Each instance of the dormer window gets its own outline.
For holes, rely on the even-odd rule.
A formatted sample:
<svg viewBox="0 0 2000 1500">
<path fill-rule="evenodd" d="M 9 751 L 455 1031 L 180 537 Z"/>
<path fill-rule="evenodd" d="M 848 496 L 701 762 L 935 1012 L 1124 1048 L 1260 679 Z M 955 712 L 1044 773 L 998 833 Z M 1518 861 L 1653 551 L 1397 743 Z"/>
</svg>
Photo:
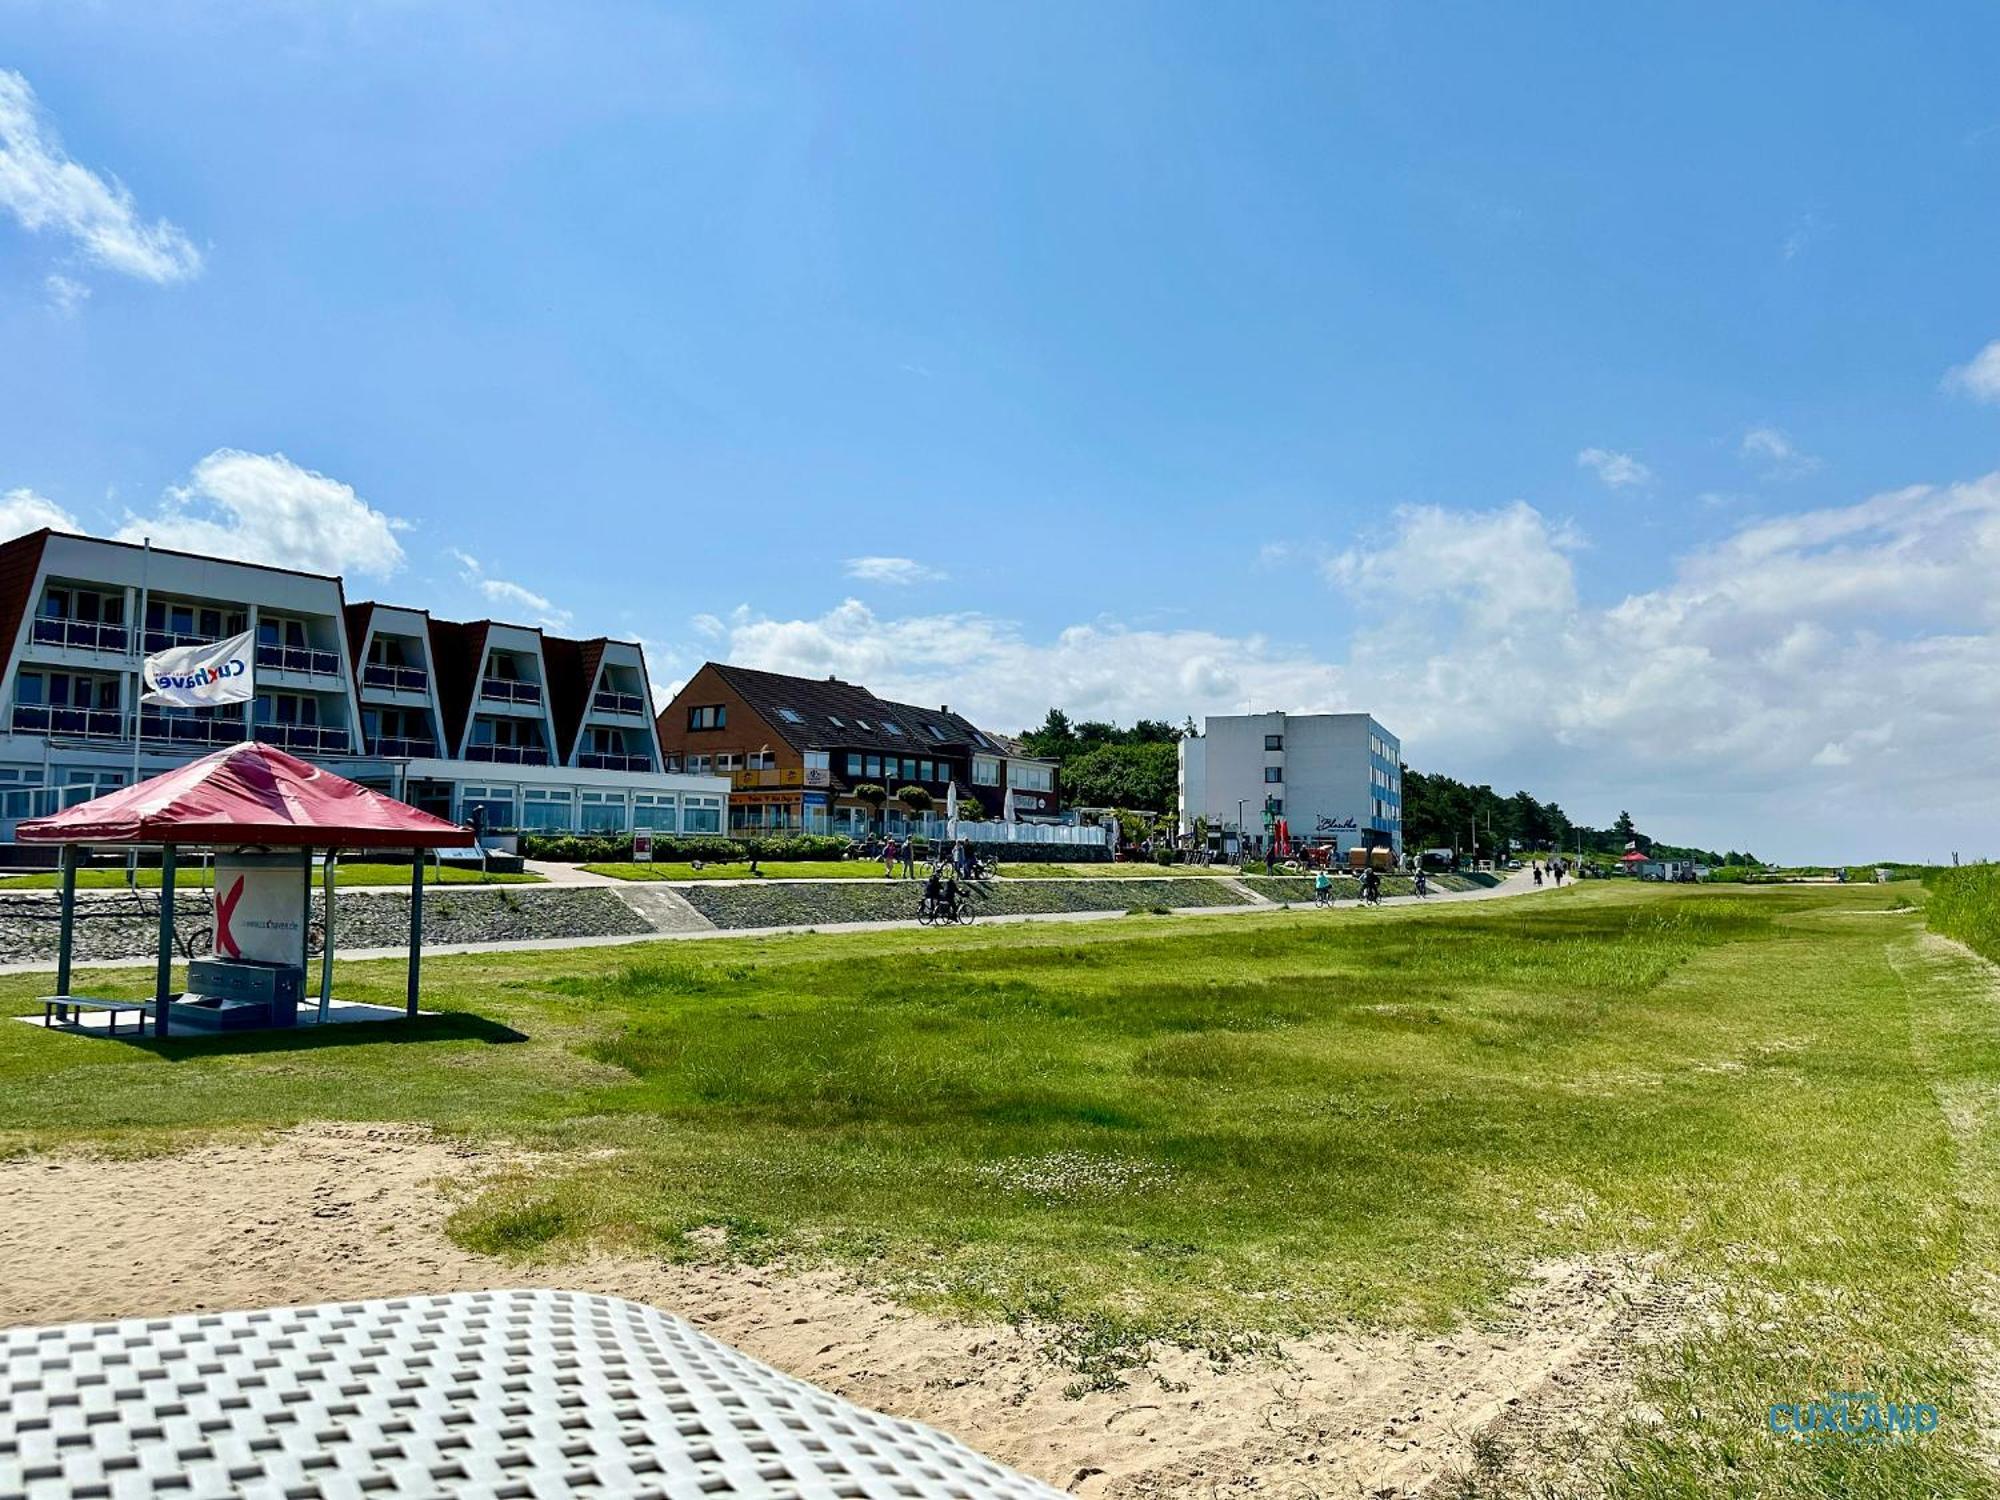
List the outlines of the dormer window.
<svg viewBox="0 0 2000 1500">
<path fill-rule="evenodd" d="M 788 723 L 801 726 L 804 722 L 803 717 L 793 709 L 787 708 L 779 708 L 778 713 L 781 719 Z"/>
</svg>

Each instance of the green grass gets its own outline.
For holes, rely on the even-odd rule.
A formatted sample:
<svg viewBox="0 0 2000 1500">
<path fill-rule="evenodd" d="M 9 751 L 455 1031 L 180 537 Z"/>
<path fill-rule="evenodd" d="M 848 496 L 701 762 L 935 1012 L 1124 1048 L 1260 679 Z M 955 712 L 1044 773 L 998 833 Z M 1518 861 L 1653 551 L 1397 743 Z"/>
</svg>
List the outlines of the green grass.
<svg viewBox="0 0 2000 1500">
<path fill-rule="evenodd" d="M 181 1135 L 322 1118 L 425 1122 L 550 1153 L 459 1209 L 452 1230 L 466 1245 L 510 1255 L 566 1255 L 595 1244 L 661 1255 L 832 1262 L 918 1305 L 1037 1322 L 1087 1385 L 1114 1382 L 1148 1336 L 1225 1349 L 1352 1321 L 1423 1332 L 1485 1309 L 1530 1265 L 1544 1257 L 1645 1252 L 1712 1311 L 1639 1366 L 1639 1397 L 1664 1419 L 1621 1429 L 1608 1492 L 1637 1497 L 1986 1494 L 1977 1406 L 1993 1329 L 1974 1311 L 1973 1290 L 2000 1269 L 2000 1026 L 1991 972 L 1965 955 L 1926 945 L 1907 887 L 1720 889 L 1605 884 L 1547 897 L 1437 907 L 711 942 L 683 946 L 438 959 L 426 965 L 427 1003 L 450 1013 L 412 1028 L 278 1039 L 117 1044 L 0 1025 L 0 1150 L 87 1143 L 142 1150 Z M 1892 1447 L 1780 1443 L 1765 1430 L 1765 1408 L 1835 1390 L 1938 1403 L 1939 1431 Z M 400 965 L 345 966 L 343 994 L 395 1001 Z M 33 977 L 0 980 L 0 1011 L 22 1013 L 43 984 Z M 136 992 L 144 977 L 114 970 L 87 980 L 93 992 Z M 728 1231 L 720 1252 L 686 1237 L 703 1225 Z"/>
<path fill-rule="evenodd" d="M 336 883 L 345 886 L 381 885 L 407 887 L 411 878 L 410 865 L 344 861 L 337 869 Z M 426 884 L 541 883 L 542 876 L 523 873 L 481 875 L 480 871 L 450 864 L 440 867 L 434 864 L 426 868 Z M 81 890 L 126 889 L 126 869 L 94 867 L 78 870 L 76 887 Z M 57 889 L 60 880 L 54 871 L 0 877 L 0 890 Z M 205 886 L 210 880 L 205 867 L 184 865 L 177 873 L 178 887 Z M 161 880 L 158 868 L 141 868 L 136 877 L 141 888 L 158 889 Z"/>
<path fill-rule="evenodd" d="M 1162 867 L 1144 864 L 1001 863 L 1000 872 L 1003 877 L 1028 878 L 1158 878 L 1185 875 L 1234 874 L 1231 870 L 1212 871 L 1193 867 Z M 582 866 L 585 870 L 617 879 L 648 881 L 740 880 L 750 878 L 746 861 L 722 863 L 706 862 L 698 870 L 687 862 L 637 863 L 593 863 Z M 762 879 L 884 879 L 881 862 L 877 860 L 767 861 L 760 864 Z M 928 863 L 919 860 L 918 871 L 928 873 Z M 901 864 L 895 866 L 900 879 Z"/>
<path fill-rule="evenodd" d="M 2000 865 L 1977 865 L 1933 871 L 1926 879 L 1925 914 L 1931 929 L 1965 944 L 1989 959 L 2000 961 Z"/>
</svg>

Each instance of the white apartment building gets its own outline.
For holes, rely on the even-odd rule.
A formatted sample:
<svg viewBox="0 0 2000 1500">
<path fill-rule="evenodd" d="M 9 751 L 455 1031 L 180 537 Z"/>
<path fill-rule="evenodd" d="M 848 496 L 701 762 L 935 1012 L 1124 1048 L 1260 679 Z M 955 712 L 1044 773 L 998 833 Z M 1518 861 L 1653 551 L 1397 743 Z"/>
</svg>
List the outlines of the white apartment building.
<svg viewBox="0 0 2000 1500">
<path fill-rule="evenodd" d="M 420 609 L 346 600 L 340 578 L 42 530 L 0 546 L 0 841 L 11 837 L 13 823 L 127 785 L 133 774 L 135 732 L 142 779 L 244 738 L 263 740 L 455 821 L 478 819 L 487 830 L 720 832 L 727 812 L 728 779 L 665 772 L 654 728 L 648 673 L 638 644 L 604 639 L 570 640 L 517 624 L 439 621 Z M 207 711 L 140 705 L 142 658 L 170 647 L 225 639 L 247 631 L 255 635 L 255 699 Z"/>
<path fill-rule="evenodd" d="M 1272 713 L 1208 717 L 1200 737 L 1181 740 L 1179 752 L 1179 827 L 1191 834 L 1196 817 L 1205 817 L 1211 831 L 1237 831 L 1254 844 L 1277 818 L 1285 820 L 1294 841 L 1336 844 L 1340 850 L 1387 843 L 1399 857 L 1402 850 L 1400 741 L 1366 713 L 1300 714 Z"/>
</svg>

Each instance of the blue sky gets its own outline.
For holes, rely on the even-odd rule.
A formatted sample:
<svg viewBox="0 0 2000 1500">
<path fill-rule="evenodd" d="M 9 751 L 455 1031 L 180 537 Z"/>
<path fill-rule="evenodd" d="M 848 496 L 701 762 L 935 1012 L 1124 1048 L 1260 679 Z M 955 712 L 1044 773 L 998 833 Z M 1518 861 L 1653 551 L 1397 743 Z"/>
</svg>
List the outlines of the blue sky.
<svg viewBox="0 0 2000 1500">
<path fill-rule="evenodd" d="M 1779 856 L 2000 854 L 1999 464 L 2000 324 L 2000 109 L 1989 84 L 2000 21 L 1987 7 L 898 6 L 0 4 L 0 319 L 0 517 L 207 540 L 349 573 L 351 594 L 643 637 L 664 686 L 709 656 L 847 676 L 1014 726 L 1055 700 L 1084 715 L 1366 706 L 1399 730 L 1412 764 L 1557 797 L 1575 816 Z"/>
</svg>

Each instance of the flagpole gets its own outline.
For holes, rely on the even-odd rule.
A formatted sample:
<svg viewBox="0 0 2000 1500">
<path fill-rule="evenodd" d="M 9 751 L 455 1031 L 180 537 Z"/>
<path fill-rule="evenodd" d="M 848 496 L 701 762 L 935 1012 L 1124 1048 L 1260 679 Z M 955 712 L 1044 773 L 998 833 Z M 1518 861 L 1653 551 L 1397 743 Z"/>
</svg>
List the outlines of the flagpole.
<svg viewBox="0 0 2000 1500">
<path fill-rule="evenodd" d="M 145 689 L 145 631 L 149 604 L 150 536 L 145 536 L 142 543 L 142 571 L 135 634 L 138 657 L 138 668 L 135 674 L 132 710 L 133 754 L 131 786 L 137 787 L 140 780 L 140 750 L 142 735 L 142 707 Z M 135 845 L 129 856 L 127 885 L 136 890 L 137 849 Z"/>
</svg>

